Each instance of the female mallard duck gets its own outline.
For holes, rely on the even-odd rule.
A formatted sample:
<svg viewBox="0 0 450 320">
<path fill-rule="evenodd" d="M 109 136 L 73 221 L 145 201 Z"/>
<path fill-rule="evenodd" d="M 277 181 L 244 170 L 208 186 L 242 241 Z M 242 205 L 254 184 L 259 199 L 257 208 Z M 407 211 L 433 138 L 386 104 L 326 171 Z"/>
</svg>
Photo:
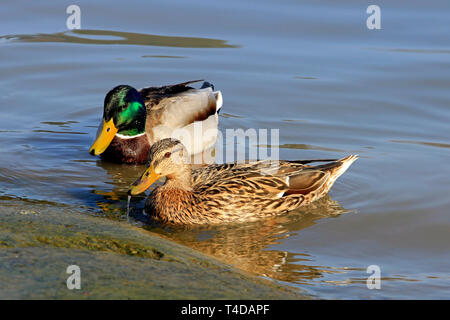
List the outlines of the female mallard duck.
<svg viewBox="0 0 450 320">
<path fill-rule="evenodd" d="M 358 158 L 354 154 L 338 160 L 260 161 L 248 163 L 239 163 L 211 165 L 193 170 L 189 162 L 189 158 L 185 157 L 186 149 L 180 141 L 173 139 L 164 139 L 152 145 L 149 155 L 148 167 L 141 177 L 133 183 L 128 191 L 129 195 L 134 195 L 144 192 L 147 188 L 164 175 L 167 179 L 164 185 L 153 190 L 146 201 L 145 209 L 157 222 L 171 224 L 207 224 L 227 222 L 254 220 L 258 218 L 280 214 L 310 203 L 324 196 L 329 190 L 337 178 Z M 318 161 L 333 161 L 324 165 L 310 166 L 304 164 Z"/>
<path fill-rule="evenodd" d="M 101 155 L 103 159 L 123 163 L 145 163 L 151 145 L 164 138 L 179 137 L 187 145 L 189 154 L 197 154 L 213 146 L 217 137 L 218 112 L 222 105 L 222 96 L 220 91 L 213 91 L 215 86 L 205 81 L 200 89 L 193 88 L 187 85 L 201 80 L 197 80 L 168 86 L 144 88 L 138 91 L 129 85 L 120 85 L 109 91 L 104 100 L 103 120 L 99 127 L 96 139 L 90 149 L 90 155 Z"/>
</svg>

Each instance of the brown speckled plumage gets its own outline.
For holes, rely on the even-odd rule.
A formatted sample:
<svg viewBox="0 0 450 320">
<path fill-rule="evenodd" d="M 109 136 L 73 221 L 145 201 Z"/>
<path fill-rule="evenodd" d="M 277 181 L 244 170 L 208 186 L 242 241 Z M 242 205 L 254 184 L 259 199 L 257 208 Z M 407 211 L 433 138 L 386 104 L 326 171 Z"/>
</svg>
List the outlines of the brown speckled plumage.
<svg viewBox="0 0 450 320">
<path fill-rule="evenodd" d="M 330 189 L 334 182 L 358 157 L 353 155 L 326 164 L 315 166 L 286 161 L 273 162 L 269 161 L 259 161 L 248 163 L 240 163 L 212 165 L 192 170 L 191 165 L 186 163 L 177 163 L 161 155 L 169 153 L 174 154 L 179 150 L 184 150 L 180 142 L 164 138 L 150 149 L 149 166 L 153 166 L 160 175 L 168 177 L 164 185 L 153 190 L 146 202 L 145 211 L 158 222 L 170 224 L 210 224 L 228 222 L 243 222 L 280 214 L 310 203 L 324 196 Z"/>
</svg>

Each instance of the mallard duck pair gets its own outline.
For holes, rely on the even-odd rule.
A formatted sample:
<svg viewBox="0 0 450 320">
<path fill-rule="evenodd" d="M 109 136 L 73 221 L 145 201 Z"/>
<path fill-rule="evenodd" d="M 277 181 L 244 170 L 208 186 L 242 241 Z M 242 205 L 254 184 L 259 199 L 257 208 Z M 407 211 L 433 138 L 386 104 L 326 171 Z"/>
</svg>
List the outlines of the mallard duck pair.
<svg viewBox="0 0 450 320">
<path fill-rule="evenodd" d="M 204 141 L 203 137 L 196 137 L 201 140 L 200 148 L 187 148 L 183 142 L 170 136 L 176 128 L 184 128 L 189 131 L 196 122 L 201 121 L 210 129 L 217 129 L 217 114 L 222 104 L 222 97 L 219 91 L 215 91 L 213 86 L 205 82 L 200 90 L 187 86 L 190 82 L 180 84 L 156 88 L 145 88 L 138 91 L 128 86 L 119 86 L 110 91 L 105 98 L 103 121 L 96 139 L 90 150 L 91 154 L 102 154 L 105 159 L 130 163 L 138 163 L 147 162 L 147 168 L 140 178 L 132 184 L 128 192 L 129 196 L 136 195 L 143 192 L 162 177 L 166 177 L 165 184 L 153 190 L 146 200 L 145 210 L 155 221 L 165 224 L 212 224 L 230 222 L 243 222 L 284 213 L 308 204 L 324 196 L 330 189 L 338 177 L 344 173 L 357 158 L 354 154 L 338 160 L 258 161 L 242 163 L 216 164 L 193 169 L 190 156 L 214 145 L 216 139 Z M 325 161 L 328 163 L 313 166 L 308 163 Z"/>
</svg>

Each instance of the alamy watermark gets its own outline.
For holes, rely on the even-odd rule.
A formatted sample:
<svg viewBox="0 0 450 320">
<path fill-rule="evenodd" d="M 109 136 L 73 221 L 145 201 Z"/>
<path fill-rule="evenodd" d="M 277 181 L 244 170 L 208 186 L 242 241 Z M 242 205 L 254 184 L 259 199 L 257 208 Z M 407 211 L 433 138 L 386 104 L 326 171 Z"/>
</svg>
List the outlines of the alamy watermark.
<svg viewBox="0 0 450 320">
<path fill-rule="evenodd" d="M 370 15 L 366 20 L 366 25 L 369 30 L 377 30 L 381 29 L 381 8 L 377 5 L 369 5 L 366 10 L 366 13 Z M 69 30 L 77 29 L 81 29 L 81 10 L 79 6 L 73 4 L 66 7 L 66 12 L 69 16 L 66 21 L 66 25 Z"/>
<path fill-rule="evenodd" d="M 235 129 L 226 129 L 224 134 L 215 128 L 203 129 L 202 122 L 195 122 L 192 129 L 181 128 L 174 130 L 170 136 L 173 139 L 179 140 L 193 156 L 184 155 L 180 158 L 174 155 L 171 160 L 175 162 L 180 161 L 185 163 L 200 164 L 228 163 L 232 162 L 243 163 L 252 160 L 266 160 L 270 165 L 265 169 L 270 169 L 278 166 L 279 158 L 279 129 L 260 129 L 250 128 L 245 130 L 241 128 Z M 211 145 L 206 149 L 205 145 Z M 201 151 L 207 149 L 208 151 L 203 152 Z"/>
<path fill-rule="evenodd" d="M 66 21 L 66 25 L 69 30 L 77 29 L 81 29 L 81 10 L 79 6 L 77 5 L 69 5 L 66 9 L 66 13 L 70 15 L 67 19 Z"/>
<path fill-rule="evenodd" d="M 71 275 L 67 278 L 66 284 L 68 289 L 71 290 L 75 289 L 80 290 L 81 288 L 81 270 L 79 266 L 75 265 L 69 265 L 66 270 L 66 273 Z"/>
<path fill-rule="evenodd" d="M 370 265 L 369 267 L 368 265 L 366 272 L 370 274 L 372 274 L 367 278 L 366 285 L 369 290 L 376 289 L 381 289 L 381 268 L 377 265 Z"/>
<path fill-rule="evenodd" d="M 381 10 L 379 6 L 377 5 L 369 5 L 366 10 L 366 13 L 371 15 L 367 18 L 366 23 L 366 25 L 369 30 L 372 30 L 377 29 L 377 30 L 381 29 Z"/>
</svg>

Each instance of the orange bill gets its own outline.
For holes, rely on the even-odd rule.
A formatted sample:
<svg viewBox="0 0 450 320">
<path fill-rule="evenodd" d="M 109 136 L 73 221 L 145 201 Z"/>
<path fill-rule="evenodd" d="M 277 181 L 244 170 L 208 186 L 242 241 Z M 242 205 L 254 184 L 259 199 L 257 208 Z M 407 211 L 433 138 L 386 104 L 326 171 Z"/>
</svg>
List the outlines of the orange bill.
<svg viewBox="0 0 450 320">
<path fill-rule="evenodd" d="M 111 120 L 107 122 L 103 119 L 103 124 L 101 129 L 99 133 L 98 133 L 95 141 L 88 152 L 92 155 L 99 155 L 105 151 L 112 141 L 115 135 L 118 131 L 119 130 L 115 127 L 112 117 Z"/>
<path fill-rule="evenodd" d="M 150 186 L 160 178 L 161 178 L 161 175 L 155 173 L 153 165 L 149 166 L 140 178 L 135 181 L 130 187 L 128 193 L 130 195 L 136 195 L 141 193 L 148 189 Z"/>
</svg>

